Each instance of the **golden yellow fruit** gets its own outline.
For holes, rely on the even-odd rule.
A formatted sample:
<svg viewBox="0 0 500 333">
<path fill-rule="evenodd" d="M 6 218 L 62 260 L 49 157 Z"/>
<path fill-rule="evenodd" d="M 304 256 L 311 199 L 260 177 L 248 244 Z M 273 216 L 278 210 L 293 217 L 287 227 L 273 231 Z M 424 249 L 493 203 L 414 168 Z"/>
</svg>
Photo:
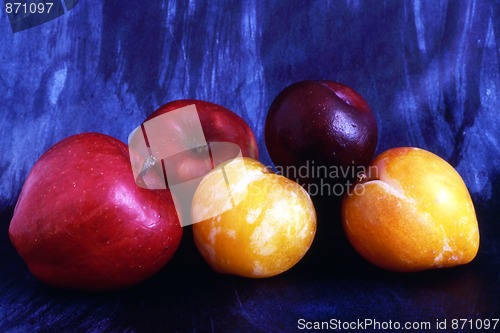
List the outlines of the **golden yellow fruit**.
<svg viewBox="0 0 500 333">
<path fill-rule="evenodd" d="M 298 184 L 282 176 L 271 173 L 260 162 L 247 158 L 239 158 L 220 165 L 203 178 L 193 197 L 192 214 L 194 221 L 202 221 L 193 225 L 193 230 L 196 246 L 209 265 L 217 272 L 255 278 L 269 277 L 282 273 L 296 264 L 305 254 L 311 246 L 316 230 L 316 213 L 312 202 L 307 192 Z"/>
<path fill-rule="evenodd" d="M 478 225 L 473 204 L 468 191 L 461 177 L 451 165 L 433 153 L 417 148 L 402 147 L 390 149 L 377 157 L 368 168 L 367 178 L 358 183 L 352 193 L 344 198 L 342 210 L 344 231 L 353 246 L 365 259 L 382 268 L 394 271 L 420 271 L 434 268 L 449 267 L 468 263 L 476 256 L 479 245 L 479 236 Z"/>
</svg>

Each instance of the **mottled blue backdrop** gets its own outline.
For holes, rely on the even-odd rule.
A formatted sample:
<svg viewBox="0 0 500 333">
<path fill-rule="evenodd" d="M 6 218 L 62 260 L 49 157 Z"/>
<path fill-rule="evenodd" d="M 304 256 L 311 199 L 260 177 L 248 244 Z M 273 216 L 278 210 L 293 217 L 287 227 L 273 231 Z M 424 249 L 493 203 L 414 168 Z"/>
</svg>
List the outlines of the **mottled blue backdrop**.
<svg viewBox="0 0 500 333">
<path fill-rule="evenodd" d="M 330 1 L 252 1 L 208 3 L 204 1 L 79 1 L 71 11 L 49 22 L 14 33 L 3 5 L 0 11 L 0 199 L 1 218 L 0 255 L 0 330 L 12 332 L 73 329 L 99 331 L 129 330 L 206 331 L 293 332 L 299 319 L 320 320 L 370 317 L 397 320 L 416 320 L 465 316 L 476 318 L 499 313 L 499 241 L 500 171 L 500 2 L 483 0 L 459 1 L 340 0 Z M 8 241 L 7 230 L 14 206 L 27 173 L 40 155 L 54 143 L 72 134 L 88 131 L 102 132 L 126 141 L 129 133 L 160 105 L 178 98 L 204 99 L 226 106 L 247 120 L 258 138 L 263 163 L 270 164 L 263 141 L 263 129 L 267 109 L 278 92 L 291 83 L 306 79 L 328 79 L 351 85 L 365 97 L 375 113 L 379 123 L 379 152 L 394 146 L 416 146 L 435 152 L 455 166 L 466 182 L 476 205 L 483 241 L 476 263 L 459 269 L 408 276 L 387 274 L 361 265 L 359 269 L 339 268 L 334 252 L 315 262 L 316 270 L 299 269 L 274 279 L 251 281 L 213 275 L 205 266 L 179 262 L 139 288 L 113 295 L 73 295 L 45 288 L 32 278 Z"/>
</svg>

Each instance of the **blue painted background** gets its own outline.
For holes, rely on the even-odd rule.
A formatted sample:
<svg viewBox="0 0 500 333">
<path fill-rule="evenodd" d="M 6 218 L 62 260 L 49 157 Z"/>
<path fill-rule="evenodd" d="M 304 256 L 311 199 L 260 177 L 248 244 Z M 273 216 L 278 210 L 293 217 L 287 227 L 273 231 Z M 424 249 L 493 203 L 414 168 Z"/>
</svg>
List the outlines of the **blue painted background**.
<svg viewBox="0 0 500 333">
<path fill-rule="evenodd" d="M 315 320 L 334 317 L 351 318 L 373 315 L 382 318 L 420 318 L 499 313 L 499 252 L 500 158 L 500 1 L 382 1 L 368 0 L 302 1 L 252 1 L 209 3 L 202 1 L 86 1 L 81 1 L 69 12 L 47 23 L 13 34 L 4 6 L 0 12 L 0 148 L 1 272 L 0 329 L 15 332 L 36 328 L 61 329 L 74 327 L 99 331 L 121 329 L 139 330 L 170 327 L 172 331 L 225 331 L 236 327 L 241 331 L 293 331 L 300 316 Z M 263 163 L 270 164 L 263 142 L 263 129 L 266 113 L 274 97 L 287 85 L 303 79 L 329 79 L 350 85 L 363 95 L 375 112 L 379 126 L 379 153 L 393 146 L 416 146 L 435 152 L 455 166 L 466 182 L 476 205 L 483 240 L 477 263 L 466 268 L 422 275 L 434 282 L 425 283 L 418 277 L 390 275 L 368 268 L 374 279 L 366 279 L 366 274 L 340 273 L 333 258 L 322 258 L 320 271 L 335 273 L 320 277 L 301 271 L 269 280 L 251 281 L 215 276 L 201 268 L 184 263 L 177 264 L 187 277 L 191 269 L 205 277 L 208 282 L 173 277 L 173 269 L 134 290 L 111 296 L 69 295 L 44 288 L 32 279 L 12 248 L 6 234 L 12 211 L 27 173 L 40 155 L 54 143 L 72 134 L 88 131 L 102 132 L 126 141 L 129 133 L 160 105 L 178 98 L 205 99 L 225 106 L 242 116 L 256 132 Z M 181 286 L 174 292 L 161 282 L 170 279 Z"/>
</svg>

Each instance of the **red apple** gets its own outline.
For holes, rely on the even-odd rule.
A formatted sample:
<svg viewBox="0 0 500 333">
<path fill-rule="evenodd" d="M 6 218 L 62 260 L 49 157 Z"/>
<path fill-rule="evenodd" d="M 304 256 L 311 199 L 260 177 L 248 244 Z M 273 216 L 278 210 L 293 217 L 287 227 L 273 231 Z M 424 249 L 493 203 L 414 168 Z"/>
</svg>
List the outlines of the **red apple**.
<svg viewBox="0 0 500 333">
<path fill-rule="evenodd" d="M 355 178 L 359 167 L 368 165 L 372 159 L 377 145 L 378 133 L 375 117 L 366 101 L 355 91 L 349 87 L 339 83 L 328 81 L 303 81 L 294 84 L 283 90 L 275 99 L 270 107 L 267 117 L 265 128 L 265 141 L 270 156 L 278 171 L 288 177 L 297 180 L 302 184 L 337 184 L 346 180 Z"/>
<path fill-rule="evenodd" d="M 169 191 L 143 189 L 136 184 L 132 173 L 127 146 L 118 140 L 106 135 L 94 133 L 84 133 L 64 139 L 51 148 L 36 162 L 28 176 L 20 194 L 9 230 L 11 241 L 34 275 L 47 284 L 58 287 L 88 290 L 113 290 L 133 285 L 151 276 L 163 267 L 173 256 L 181 240 L 182 230 Z"/>
<path fill-rule="evenodd" d="M 175 177 L 177 183 L 184 182 L 205 175 L 214 167 L 213 154 L 208 151 L 211 143 L 231 143 L 239 147 L 242 156 L 258 159 L 258 149 L 254 133 L 245 121 L 236 114 L 224 107 L 210 102 L 199 100 L 186 99 L 173 101 L 163 105 L 146 118 L 145 123 L 157 118 L 159 122 L 153 135 L 168 137 L 169 150 L 178 153 L 165 159 L 164 163 L 170 163 L 177 173 Z M 183 118 L 177 116 L 175 120 L 158 118 L 160 116 L 192 105 L 195 106 L 202 130 L 201 137 L 194 133 L 196 129 L 190 116 Z M 218 149 L 218 163 L 237 157 L 233 149 Z"/>
<path fill-rule="evenodd" d="M 234 113 L 223 107 L 209 102 L 196 100 L 177 100 L 169 103 L 161 107 L 148 117 L 143 124 L 134 130 L 129 137 L 129 147 L 133 172 L 138 184 L 142 187 L 153 189 L 170 189 L 173 197 L 176 208 L 183 226 L 195 223 L 191 218 L 191 206 L 192 196 L 202 178 L 220 163 L 239 157 L 250 157 L 254 159 L 258 159 L 258 150 L 254 134 L 244 120 Z"/>
<path fill-rule="evenodd" d="M 225 107 L 207 101 L 191 99 L 185 99 L 172 101 L 160 107 L 145 119 L 150 120 L 158 116 L 189 105 L 195 105 L 200 119 L 204 134 L 208 142 L 231 142 L 240 146 L 244 157 L 249 157 L 254 159 L 258 159 L 258 150 L 256 140 L 253 132 L 245 121 L 239 116 Z M 187 133 L 178 133 L 183 135 L 188 140 L 190 139 Z"/>
</svg>

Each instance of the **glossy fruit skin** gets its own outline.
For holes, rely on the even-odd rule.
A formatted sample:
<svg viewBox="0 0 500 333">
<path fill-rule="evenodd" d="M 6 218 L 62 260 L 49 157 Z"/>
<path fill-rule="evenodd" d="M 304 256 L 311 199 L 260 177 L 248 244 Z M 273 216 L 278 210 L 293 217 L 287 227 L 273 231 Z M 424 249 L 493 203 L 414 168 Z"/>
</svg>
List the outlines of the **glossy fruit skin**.
<svg viewBox="0 0 500 333">
<path fill-rule="evenodd" d="M 445 160 L 430 152 L 417 148 L 402 147 L 390 149 L 378 156 L 371 164 L 367 178 L 358 184 L 352 195 L 344 197 L 342 210 L 344 230 L 353 247 L 366 259 L 375 265 L 388 270 L 402 272 L 420 271 L 436 268 L 452 267 L 470 262 L 476 256 L 479 246 L 479 231 L 473 203 L 461 176 Z"/>
<path fill-rule="evenodd" d="M 196 246 L 208 264 L 217 272 L 252 278 L 263 278 L 277 275 L 293 267 L 305 254 L 311 246 L 316 230 L 316 216 L 314 207 L 308 194 L 300 185 L 282 176 L 271 173 L 259 162 L 245 158 L 225 164 L 226 178 L 233 182 L 231 189 L 236 204 L 233 208 L 211 218 L 202 218 L 212 209 L 216 209 L 228 203 L 226 198 L 217 197 L 226 180 L 214 176 L 217 168 L 206 176 L 196 191 L 193 202 L 193 216 L 202 222 L 193 225 L 193 233 Z M 240 196 L 244 184 L 246 189 L 244 195 Z"/>
<path fill-rule="evenodd" d="M 81 290 L 114 290 L 137 284 L 160 270 L 173 256 L 181 240 L 182 232 L 169 191 L 155 191 L 139 188 L 134 181 L 126 145 L 118 140 L 107 135 L 94 133 L 83 133 L 66 138 L 55 145 L 42 155 L 30 171 L 20 194 L 9 229 L 11 241 L 34 275 L 47 284 L 57 287 Z"/>
<path fill-rule="evenodd" d="M 355 91 L 351 88 L 342 84 L 330 81 L 301 81 L 289 86 L 279 93 L 270 106 L 265 124 L 265 140 L 268 151 L 273 163 L 281 169 L 291 166 L 297 168 L 309 164 L 347 168 L 368 165 L 373 157 L 378 141 L 378 131 L 375 117 L 366 101 Z M 299 178 L 300 183 L 313 183 L 319 181 L 312 176 Z M 332 183 L 341 182 L 345 179 L 328 179 Z"/>
<path fill-rule="evenodd" d="M 165 113 L 190 105 L 195 105 L 198 113 L 203 131 L 207 142 L 229 142 L 237 144 L 240 148 L 243 156 L 257 159 L 259 158 L 258 148 L 254 133 L 247 123 L 239 116 L 235 113 L 220 105 L 206 101 L 191 99 L 185 99 L 172 101 L 160 107 L 147 117 L 145 122 Z M 184 135 L 189 136 L 189 133 L 179 133 Z"/>
</svg>

